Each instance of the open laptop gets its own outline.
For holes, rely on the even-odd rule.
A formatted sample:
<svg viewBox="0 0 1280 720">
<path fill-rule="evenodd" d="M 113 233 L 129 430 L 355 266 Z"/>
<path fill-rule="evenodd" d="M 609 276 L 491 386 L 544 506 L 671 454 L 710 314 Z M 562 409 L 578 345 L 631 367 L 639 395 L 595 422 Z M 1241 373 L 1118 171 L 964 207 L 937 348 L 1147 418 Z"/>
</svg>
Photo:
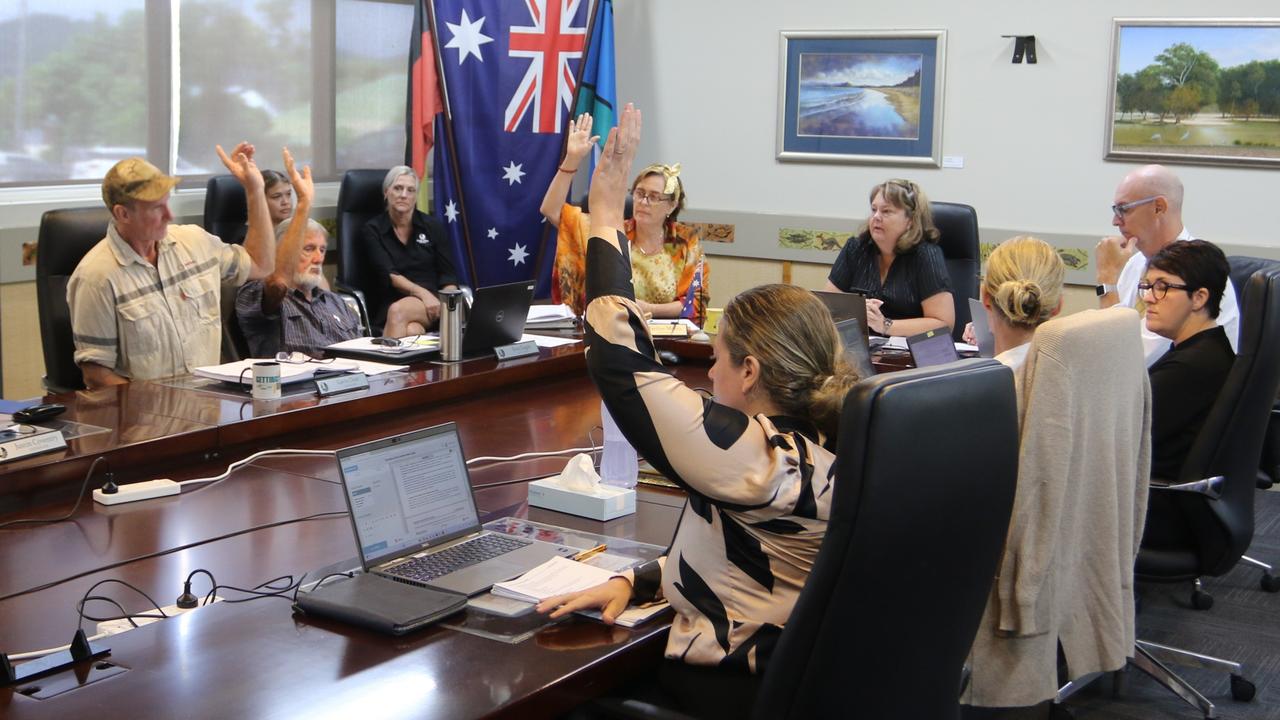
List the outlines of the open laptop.
<svg viewBox="0 0 1280 720">
<path fill-rule="evenodd" d="M 858 320 L 865 333 L 867 328 L 866 295 L 854 292 L 850 293 L 827 291 L 813 291 L 816 296 L 826 305 L 836 323 L 852 318 Z"/>
<path fill-rule="evenodd" d="M 845 351 L 846 360 L 853 366 L 859 378 L 863 379 L 874 376 L 876 372 L 871 362 L 867 332 L 864 325 L 855 318 L 849 318 L 835 323 Z"/>
<path fill-rule="evenodd" d="M 493 583 L 516 577 L 555 556 L 570 556 L 576 551 L 572 548 L 482 530 L 456 425 L 449 423 L 342 449 L 337 452 L 341 480 L 349 509 L 364 571 L 410 584 L 473 595 L 487 590 Z"/>
<path fill-rule="evenodd" d="M 994 337 L 989 326 L 988 315 L 980 300 L 971 298 L 968 300 L 972 324 L 979 352 L 979 357 L 986 358 L 994 358 Z"/>
<path fill-rule="evenodd" d="M 906 341 L 916 367 L 925 367 L 943 364 L 959 360 L 959 356 L 952 339 L 951 332 L 948 328 L 942 327 L 908 337 Z"/>
<path fill-rule="evenodd" d="M 474 291 L 474 298 L 463 329 L 462 357 L 466 359 L 486 356 L 493 353 L 494 347 L 517 342 L 522 336 L 533 297 L 535 285 L 532 280 L 480 288 Z"/>
</svg>

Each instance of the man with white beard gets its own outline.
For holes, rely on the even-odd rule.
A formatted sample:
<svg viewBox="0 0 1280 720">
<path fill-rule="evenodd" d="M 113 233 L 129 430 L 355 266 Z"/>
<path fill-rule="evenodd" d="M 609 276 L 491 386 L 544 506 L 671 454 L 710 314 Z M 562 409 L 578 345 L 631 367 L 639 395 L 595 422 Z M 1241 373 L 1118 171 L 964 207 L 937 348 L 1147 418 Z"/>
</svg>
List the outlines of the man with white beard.
<svg viewBox="0 0 1280 720">
<path fill-rule="evenodd" d="M 236 315 L 254 358 L 271 358 L 278 352 L 298 352 L 318 358 L 326 345 L 360 336 L 362 332 L 359 320 L 342 299 L 327 289 L 323 274 L 323 264 L 327 250 L 328 236 L 323 226 L 307 217 L 315 191 L 309 167 L 300 174 L 294 167 L 292 159 L 286 152 L 286 169 L 298 200 L 293 219 L 279 225 L 275 269 L 266 279 L 241 285 L 236 298 Z"/>
</svg>

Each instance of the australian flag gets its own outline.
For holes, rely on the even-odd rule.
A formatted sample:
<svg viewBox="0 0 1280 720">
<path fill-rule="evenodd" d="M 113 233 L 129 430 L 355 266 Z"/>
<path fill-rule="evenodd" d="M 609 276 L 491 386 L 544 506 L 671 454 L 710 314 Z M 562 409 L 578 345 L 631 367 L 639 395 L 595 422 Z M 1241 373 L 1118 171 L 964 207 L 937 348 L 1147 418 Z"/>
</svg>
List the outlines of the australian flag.
<svg viewBox="0 0 1280 720">
<path fill-rule="evenodd" d="M 434 40 L 439 46 L 445 98 L 452 121 L 453 145 L 445 141 L 444 115 L 436 116 L 436 147 L 433 170 L 435 211 L 445 224 L 468 282 L 477 287 L 534 279 L 535 263 L 544 235 L 539 205 L 560 159 L 562 133 L 574 95 L 576 74 L 584 49 L 588 0 L 433 0 L 435 27 Z"/>
</svg>

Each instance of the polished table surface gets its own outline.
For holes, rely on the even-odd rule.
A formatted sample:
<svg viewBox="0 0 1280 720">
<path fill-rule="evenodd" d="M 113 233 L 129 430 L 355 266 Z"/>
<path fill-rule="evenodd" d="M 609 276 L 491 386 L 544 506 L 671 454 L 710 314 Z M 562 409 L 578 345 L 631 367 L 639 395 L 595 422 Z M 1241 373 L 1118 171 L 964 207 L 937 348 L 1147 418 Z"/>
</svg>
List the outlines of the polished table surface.
<svg viewBox="0 0 1280 720">
<path fill-rule="evenodd" d="M 514 646 L 440 627 L 394 639 L 320 620 L 296 618 L 282 599 L 267 598 L 241 604 L 223 602 L 103 640 L 113 649 L 108 661 L 126 670 L 112 677 L 83 663 L 78 676 L 61 675 L 44 681 L 43 693 L 84 685 L 44 700 L 0 689 L 0 709 L 5 717 L 267 717 L 372 715 L 391 717 L 552 717 L 656 661 L 666 638 L 663 622 L 628 631 L 574 618 Z M 70 419 L 109 427 L 110 433 L 74 441 L 68 452 L 5 469 L 5 497 L 23 497 L 22 511 L 4 517 L 49 517 L 66 512 L 91 458 L 99 452 L 127 479 L 140 479 L 159 469 L 174 480 L 210 476 L 260 447 L 332 449 L 450 420 L 457 422 L 469 458 L 586 446 L 599 420 L 599 397 L 585 376 L 580 347 L 552 351 L 525 363 L 417 367 L 356 398 L 282 400 L 273 408 L 152 383 L 136 383 L 102 398 L 86 392 L 68 398 Z M 75 602 L 98 580 L 115 577 L 135 584 L 165 606 L 174 602 L 189 571 L 205 567 L 223 584 L 249 588 L 270 579 L 353 562 L 355 546 L 333 459 L 321 456 L 263 457 L 222 482 L 174 497 L 111 508 L 85 503 L 72 521 L 0 531 L 0 649 L 12 653 L 64 644 L 76 628 Z M 662 545 L 669 541 L 684 500 L 677 492 L 640 488 L 637 514 L 603 523 L 528 507 L 523 481 L 557 472 L 567 459 L 561 457 L 475 464 L 470 473 L 483 520 L 509 515 Z M 151 604 L 118 584 L 99 588 L 132 612 L 145 612 Z M 676 368 L 689 384 L 706 386 L 705 363 Z"/>
</svg>

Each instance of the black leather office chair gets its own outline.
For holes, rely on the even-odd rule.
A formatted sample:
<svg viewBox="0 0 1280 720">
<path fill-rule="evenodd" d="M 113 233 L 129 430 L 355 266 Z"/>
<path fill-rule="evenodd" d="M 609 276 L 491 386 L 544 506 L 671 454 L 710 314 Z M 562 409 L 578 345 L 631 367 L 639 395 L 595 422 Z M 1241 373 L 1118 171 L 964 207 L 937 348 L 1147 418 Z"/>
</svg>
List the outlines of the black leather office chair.
<svg viewBox="0 0 1280 720">
<path fill-rule="evenodd" d="M 1135 573 L 1141 580 L 1165 582 L 1194 582 L 1193 605 L 1206 610 L 1213 600 L 1201 587 L 1200 577 L 1223 575 L 1241 561 L 1264 570 L 1260 586 L 1268 592 L 1280 591 L 1280 583 L 1271 573 L 1271 567 L 1244 555 L 1253 538 L 1255 480 L 1259 453 L 1280 380 L 1280 267 L 1260 270 L 1250 278 L 1240 298 L 1240 340 L 1238 357 L 1182 468 L 1181 477 L 1171 479 L 1184 487 L 1152 491 L 1175 493 L 1169 511 L 1180 513 L 1191 530 L 1191 539 L 1183 546 L 1149 547 L 1145 542 L 1138 555 Z M 1239 663 L 1140 641 L 1134 663 L 1210 717 L 1214 705 L 1162 665 L 1151 665 L 1151 659 L 1230 672 L 1232 695 L 1239 700 L 1252 699 L 1254 692 Z M 1147 529 L 1170 519 L 1149 511 Z"/>
<path fill-rule="evenodd" d="M 233 175 L 217 175 L 209 178 L 207 183 L 202 224 L 205 230 L 228 243 L 243 244 L 247 228 L 247 202 L 243 187 Z"/>
<path fill-rule="evenodd" d="M 1280 397 L 1273 408 L 1271 418 L 1268 424 L 1262 448 L 1257 484 L 1260 489 L 1270 489 L 1280 477 Z M 1280 261 L 1269 259 L 1245 256 L 1229 256 L 1230 272 L 1230 280 L 1235 290 L 1238 301 L 1242 303 L 1247 280 L 1258 270 L 1280 265 Z"/>
<path fill-rule="evenodd" d="M 339 259 L 336 288 L 350 292 L 363 304 L 362 319 L 373 334 L 379 334 L 389 300 L 386 279 L 378 276 L 360 242 L 361 230 L 367 222 L 386 209 L 381 183 L 389 169 L 356 169 L 346 171 L 340 185 L 336 213 L 336 240 L 338 244 Z"/>
<path fill-rule="evenodd" d="M 73 339 L 70 313 L 66 297 L 67 284 L 78 263 L 90 249 L 106 236 L 111 213 L 104 207 L 47 210 L 42 216 L 38 234 L 36 273 L 37 301 L 45 369 L 44 385 L 51 394 L 85 388 L 81 371 L 74 361 L 75 348 Z"/>
<path fill-rule="evenodd" d="M 958 719 L 962 669 L 985 607 L 1011 515 L 1017 474 L 1018 428 L 1012 373 L 998 362 L 974 359 L 937 367 L 884 374 L 861 382 L 847 395 L 841 421 L 833 503 L 827 531 L 814 566 L 770 660 L 751 716 L 760 719 L 852 717 Z M 599 707 L 626 717 L 680 717 L 634 701 L 599 701 Z M 974 448 L 982 448 L 981 463 L 966 471 L 954 459 L 971 455 Z M 936 445 L 926 452 L 903 438 L 930 437 Z M 946 588 L 946 601 L 939 602 L 938 588 Z"/>
<path fill-rule="evenodd" d="M 946 202 L 932 202 L 931 207 L 935 225 L 940 232 L 939 246 L 943 253 L 949 274 L 955 308 L 955 324 L 953 330 L 953 339 L 961 340 L 965 325 L 971 320 L 968 299 L 978 297 L 978 279 L 981 261 L 978 224 L 976 210 L 970 205 Z"/>
</svg>

